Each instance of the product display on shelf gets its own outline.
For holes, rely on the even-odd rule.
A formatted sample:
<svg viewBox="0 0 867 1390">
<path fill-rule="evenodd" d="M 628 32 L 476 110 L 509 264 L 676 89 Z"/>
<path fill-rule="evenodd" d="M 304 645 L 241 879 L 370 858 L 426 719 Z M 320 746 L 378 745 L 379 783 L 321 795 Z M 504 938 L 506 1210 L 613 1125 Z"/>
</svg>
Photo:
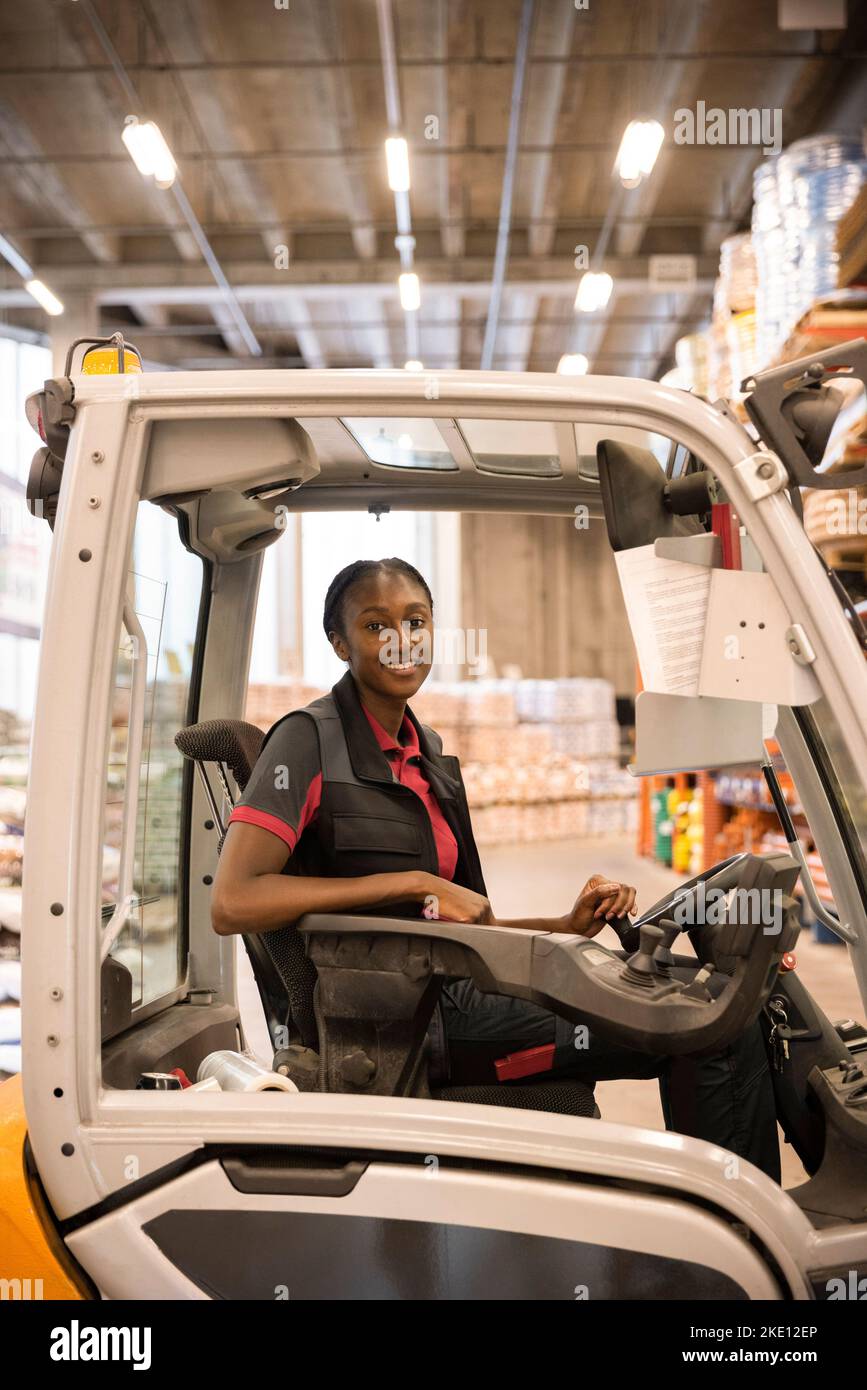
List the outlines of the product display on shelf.
<svg viewBox="0 0 867 1390">
<path fill-rule="evenodd" d="M 762 770 L 758 766 L 669 777 L 642 778 L 641 803 L 637 852 L 686 876 L 700 873 L 719 861 L 744 852 L 762 854 L 788 849 Z M 834 905 L 828 881 L 791 778 L 783 765 L 778 745 L 771 739 L 766 745 L 775 769 L 776 777 L 800 839 L 817 893 L 823 904 Z M 840 940 L 817 922 L 813 926 L 817 941 L 836 943 Z M 805 922 L 813 923 L 800 886 L 795 890 L 801 899 Z"/>
<path fill-rule="evenodd" d="M 776 158 L 759 166 L 754 179 L 753 231 L 758 272 L 757 307 L 759 321 L 757 370 L 778 358 L 787 337 L 802 314 L 839 285 L 837 224 L 855 201 L 867 174 L 867 160 L 860 142 L 828 134 L 797 141 Z"/>
<path fill-rule="evenodd" d="M 867 317 L 854 303 L 839 300 L 837 291 L 867 277 L 867 157 L 859 141 L 832 134 L 797 141 L 779 155 L 766 157 L 754 172 L 751 232 L 735 234 L 723 240 L 709 328 L 680 339 L 674 352 L 682 385 L 703 396 L 739 398 L 741 381 L 755 371 L 863 334 Z"/>
</svg>

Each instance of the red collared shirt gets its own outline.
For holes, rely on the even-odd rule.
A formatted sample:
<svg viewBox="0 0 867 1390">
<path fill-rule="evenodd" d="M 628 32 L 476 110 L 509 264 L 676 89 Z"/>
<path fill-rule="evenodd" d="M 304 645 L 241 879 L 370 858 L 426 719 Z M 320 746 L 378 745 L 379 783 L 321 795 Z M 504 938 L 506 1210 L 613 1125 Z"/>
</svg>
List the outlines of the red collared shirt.
<svg viewBox="0 0 867 1390">
<path fill-rule="evenodd" d="M 269 740 L 269 766 L 261 776 L 256 768 L 241 801 L 232 811 L 228 821 L 252 824 L 279 836 L 292 852 L 304 830 L 316 820 L 321 799 L 322 773 L 311 760 L 314 755 L 309 730 L 296 730 L 304 738 L 306 756 L 288 757 L 280 766 L 286 771 L 282 784 L 275 783 L 273 761 L 276 751 Z M 397 740 L 391 737 L 368 710 L 362 706 L 377 742 L 390 764 L 398 782 L 415 792 L 421 799 L 429 816 L 437 853 L 439 876 L 448 880 L 453 879 L 458 857 L 457 843 L 422 769 L 417 731 L 409 717 L 405 714 Z M 298 721 L 286 721 L 293 726 Z"/>
</svg>

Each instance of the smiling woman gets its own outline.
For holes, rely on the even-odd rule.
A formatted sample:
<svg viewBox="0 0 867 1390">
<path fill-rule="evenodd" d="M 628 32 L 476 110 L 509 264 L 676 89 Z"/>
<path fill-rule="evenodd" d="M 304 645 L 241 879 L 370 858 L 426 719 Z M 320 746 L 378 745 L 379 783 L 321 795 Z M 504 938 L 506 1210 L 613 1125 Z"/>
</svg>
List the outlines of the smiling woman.
<svg viewBox="0 0 867 1390">
<path fill-rule="evenodd" d="M 408 703 L 429 675 L 435 606 L 427 581 L 407 560 L 355 561 L 335 575 L 326 594 L 322 625 L 336 655 L 349 669 L 328 694 L 284 716 L 270 729 L 243 795 L 233 811 L 214 886 L 211 921 L 219 935 L 276 931 L 310 913 L 348 912 L 457 921 L 594 937 L 609 921 L 626 918 L 636 909 L 634 888 L 593 875 L 563 918 L 495 919 L 487 893 L 458 759 L 443 754 L 440 735 L 418 721 Z M 496 1060 L 535 1047 L 545 1071 L 591 1083 L 603 1078 L 659 1076 L 668 1127 L 718 1142 L 779 1178 L 779 1159 L 772 1089 L 760 1029 L 755 1024 L 725 1053 L 696 1061 L 645 1055 L 592 1038 L 544 1008 L 515 998 L 481 992 L 470 979 L 446 980 L 428 1032 L 431 1080 L 469 1085 L 496 1079 Z M 304 959 L 313 990 L 313 965 Z"/>
</svg>

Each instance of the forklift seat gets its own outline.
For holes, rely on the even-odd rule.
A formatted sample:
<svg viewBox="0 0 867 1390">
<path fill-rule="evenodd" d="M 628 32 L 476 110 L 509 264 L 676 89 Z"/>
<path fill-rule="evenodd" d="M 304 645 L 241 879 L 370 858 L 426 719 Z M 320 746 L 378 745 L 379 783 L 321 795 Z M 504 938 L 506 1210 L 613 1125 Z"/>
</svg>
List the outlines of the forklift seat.
<svg viewBox="0 0 867 1390">
<path fill-rule="evenodd" d="M 272 1044 L 286 1046 L 286 1041 L 317 1052 L 318 1038 L 314 1006 L 314 989 L 317 977 L 302 936 L 293 925 L 243 937 L 260 995 Z M 184 757 L 196 764 L 219 838 L 218 855 L 228 832 L 221 813 L 219 798 L 209 780 L 205 764 L 215 764 L 222 793 L 231 807 L 235 801 L 228 778 L 230 772 L 240 792 L 244 791 L 266 736 L 258 727 L 240 720 L 218 719 L 193 724 L 175 734 L 175 744 Z M 489 1075 L 475 1083 L 431 1089 L 433 1098 L 468 1103 L 501 1105 L 586 1117 L 599 1117 L 592 1088 L 579 1080 L 542 1078 L 521 1083 L 492 1083 Z"/>
</svg>

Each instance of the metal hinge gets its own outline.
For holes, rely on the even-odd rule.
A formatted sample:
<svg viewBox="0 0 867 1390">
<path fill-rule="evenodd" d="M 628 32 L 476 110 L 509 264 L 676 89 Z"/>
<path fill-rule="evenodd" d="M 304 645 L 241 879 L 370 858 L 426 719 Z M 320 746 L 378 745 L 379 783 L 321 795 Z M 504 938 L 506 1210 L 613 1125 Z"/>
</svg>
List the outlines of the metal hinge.
<svg viewBox="0 0 867 1390">
<path fill-rule="evenodd" d="M 785 638 L 791 654 L 796 662 L 804 666 L 810 666 L 816 662 L 816 654 L 801 624 L 794 624 L 786 629 Z"/>
<path fill-rule="evenodd" d="M 784 466 L 775 453 L 763 450 L 734 465 L 734 469 L 752 500 L 757 501 L 782 490 L 789 485 L 789 478 Z"/>
</svg>

